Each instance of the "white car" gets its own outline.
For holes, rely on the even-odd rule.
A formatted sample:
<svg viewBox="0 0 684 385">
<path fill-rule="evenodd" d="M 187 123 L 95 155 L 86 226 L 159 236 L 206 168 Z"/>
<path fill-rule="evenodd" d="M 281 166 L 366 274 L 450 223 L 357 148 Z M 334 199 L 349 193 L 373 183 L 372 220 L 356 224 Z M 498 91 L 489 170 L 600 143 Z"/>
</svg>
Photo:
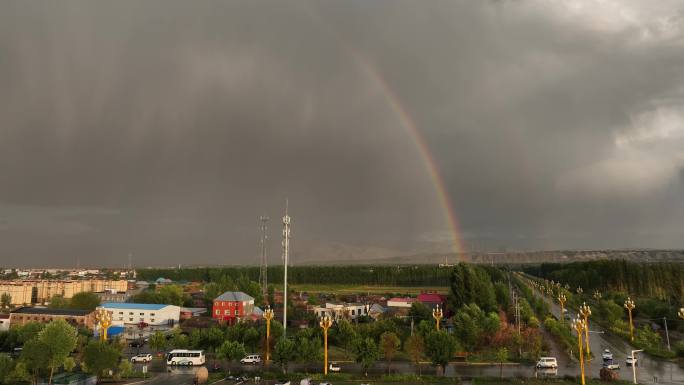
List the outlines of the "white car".
<svg viewBox="0 0 684 385">
<path fill-rule="evenodd" d="M 613 360 L 613 356 L 612 352 L 608 349 L 605 349 L 602 353 L 602 359 L 605 360 Z"/>
<path fill-rule="evenodd" d="M 636 357 L 634 357 L 628 356 L 626 359 L 626 364 L 627 366 L 631 366 L 633 365 L 638 366 L 638 361 Z"/>
<path fill-rule="evenodd" d="M 130 359 L 131 363 L 146 363 L 151 362 L 153 358 L 151 354 L 141 354 L 134 356 Z"/>
<path fill-rule="evenodd" d="M 256 354 L 246 355 L 243 359 L 239 360 L 241 364 L 254 364 L 252 365 L 260 364 L 262 360 L 260 355 Z"/>
<path fill-rule="evenodd" d="M 339 372 L 341 371 L 341 367 L 335 362 L 333 362 L 329 364 L 329 371 L 334 372 Z"/>
<path fill-rule="evenodd" d="M 557 359 L 554 357 L 540 357 L 539 361 L 537 362 L 536 367 L 539 369 L 557 369 L 558 367 L 557 363 Z"/>
</svg>

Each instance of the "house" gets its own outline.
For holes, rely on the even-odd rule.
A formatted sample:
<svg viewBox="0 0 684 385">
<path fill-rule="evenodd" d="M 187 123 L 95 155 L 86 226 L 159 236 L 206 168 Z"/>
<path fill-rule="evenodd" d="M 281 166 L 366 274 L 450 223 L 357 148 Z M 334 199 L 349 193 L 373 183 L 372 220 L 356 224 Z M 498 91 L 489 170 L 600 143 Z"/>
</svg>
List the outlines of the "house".
<svg viewBox="0 0 684 385">
<path fill-rule="evenodd" d="M 180 319 L 182 320 L 189 319 L 195 317 L 199 317 L 203 314 L 207 312 L 207 308 L 195 307 L 181 307 L 180 312 Z"/>
<path fill-rule="evenodd" d="M 12 327 L 17 326 L 22 326 L 27 323 L 34 322 L 48 323 L 54 320 L 62 319 L 75 326 L 81 326 L 93 329 L 96 323 L 95 316 L 95 312 L 90 310 L 62 309 L 56 309 L 32 307 L 22 307 L 15 310 L 10 313 L 10 324 Z"/>
<path fill-rule="evenodd" d="M 10 315 L 8 314 L 0 314 L 0 331 L 5 331 L 9 330 L 10 324 Z"/>
<path fill-rule="evenodd" d="M 368 313 L 369 316 L 376 320 L 382 316 L 386 311 L 386 309 L 382 306 L 379 304 L 375 303 L 371 305 L 369 310 Z"/>
<path fill-rule="evenodd" d="M 406 297 L 398 298 L 400 297 L 393 297 L 395 298 L 390 298 L 387 302 L 387 307 L 394 308 L 411 308 L 412 304 L 418 300 L 416 298 Z"/>
<path fill-rule="evenodd" d="M 244 319 L 252 316 L 254 309 L 254 298 L 242 292 L 236 292 L 228 291 L 213 300 L 212 318 L 232 324 L 239 322 Z"/>
<path fill-rule="evenodd" d="M 180 307 L 175 305 L 157 304 L 125 303 L 115 303 L 111 302 L 100 305 L 97 309 L 105 309 L 111 312 L 112 316 L 112 326 L 122 326 L 128 324 L 139 324 L 144 323 L 151 326 L 173 326 L 179 322 L 180 316 Z"/>
<path fill-rule="evenodd" d="M 361 316 L 368 315 L 365 304 L 361 303 L 326 303 L 323 307 L 319 306 L 313 307 L 313 311 L 317 317 L 321 317 L 327 315 L 336 320 L 344 318 L 351 319 L 356 319 Z"/>
<path fill-rule="evenodd" d="M 431 292 L 426 292 L 418 295 L 417 300 L 432 309 L 436 308 L 438 306 L 444 308 L 446 301 L 446 296 L 439 294 Z"/>
</svg>

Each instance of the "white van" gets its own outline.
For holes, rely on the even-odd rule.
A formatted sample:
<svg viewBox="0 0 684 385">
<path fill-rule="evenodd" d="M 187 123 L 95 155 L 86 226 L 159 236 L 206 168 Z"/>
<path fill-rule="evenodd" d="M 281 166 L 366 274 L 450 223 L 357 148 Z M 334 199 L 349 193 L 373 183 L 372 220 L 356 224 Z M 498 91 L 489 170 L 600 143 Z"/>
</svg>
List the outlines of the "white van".
<svg viewBox="0 0 684 385">
<path fill-rule="evenodd" d="M 557 359 L 554 357 L 541 357 L 537 363 L 536 366 L 537 368 L 542 369 L 548 368 L 555 369 L 558 367 L 557 363 Z"/>
<path fill-rule="evenodd" d="M 243 359 L 239 360 L 241 364 L 251 364 L 255 365 L 261 363 L 261 356 L 257 354 L 246 355 Z"/>
</svg>

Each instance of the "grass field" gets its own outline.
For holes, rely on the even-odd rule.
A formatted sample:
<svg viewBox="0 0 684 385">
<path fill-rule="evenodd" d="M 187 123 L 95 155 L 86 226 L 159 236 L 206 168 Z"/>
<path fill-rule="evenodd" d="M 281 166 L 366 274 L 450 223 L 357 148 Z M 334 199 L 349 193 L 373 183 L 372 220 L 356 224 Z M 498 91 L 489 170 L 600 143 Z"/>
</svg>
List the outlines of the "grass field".
<svg viewBox="0 0 684 385">
<path fill-rule="evenodd" d="M 347 294 L 361 294 L 365 293 L 376 294 L 387 294 L 385 293 L 416 295 L 426 291 L 432 291 L 443 294 L 448 294 L 448 287 L 442 286 L 419 286 L 415 287 L 399 286 L 389 286 L 381 285 L 377 286 L 369 285 L 357 285 L 335 284 L 326 285 L 320 284 L 290 284 L 293 290 L 314 293 L 324 293 Z"/>
</svg>

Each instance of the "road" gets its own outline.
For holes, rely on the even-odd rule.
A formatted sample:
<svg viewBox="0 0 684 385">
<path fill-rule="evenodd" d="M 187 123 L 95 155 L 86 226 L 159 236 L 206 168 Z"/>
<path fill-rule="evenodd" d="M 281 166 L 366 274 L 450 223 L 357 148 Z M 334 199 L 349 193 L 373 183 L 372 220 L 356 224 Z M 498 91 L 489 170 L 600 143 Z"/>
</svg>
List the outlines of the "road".
<svg viewBox="0 0 684 385">
<path fill-rule="evenodd" d="M 599 377 L 599 372 L 602 366 L 601 352 L 605 349 L 609 349 L 614 354 L 614 360 L 620 363 L 619 375 L 621 379 L 629 380 L 633 378 L 632 368 L 627 366 L 625 360 L 630 355 L 633 348 L 624 340 L 614 335 L 606 333 L 599 325 L 591 322 L 589 317 L 590 331 L 590 344 L 591 352 L 595 357 L 587 363 L 586 370 L 587 375 L 591 377 Z M 684 364 L 656 359 L 642 353 L 638 353 L 637 379 L 639 383 L 654 383 L 657 378 L 657 383 L 676 384 L 684 384 Z M 534 287 L 530 287 L 536 295 L 542 297 L 549 305 L 552 312 L 557 318 L 561 320 L 561 311 L 559 305 L 539 292 Z M 576 363 L 574 374 L 578 372 Z M 560 373 L 563 368 L 559 368 Z"/>
</svg>

